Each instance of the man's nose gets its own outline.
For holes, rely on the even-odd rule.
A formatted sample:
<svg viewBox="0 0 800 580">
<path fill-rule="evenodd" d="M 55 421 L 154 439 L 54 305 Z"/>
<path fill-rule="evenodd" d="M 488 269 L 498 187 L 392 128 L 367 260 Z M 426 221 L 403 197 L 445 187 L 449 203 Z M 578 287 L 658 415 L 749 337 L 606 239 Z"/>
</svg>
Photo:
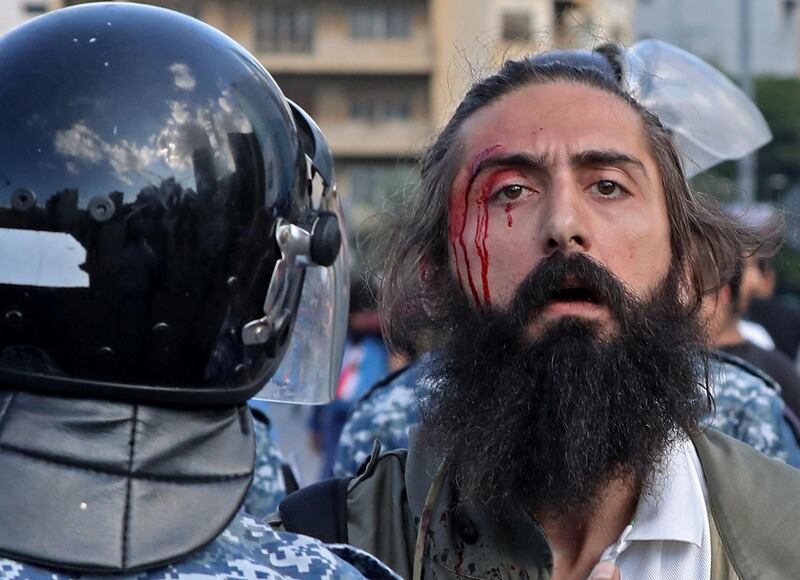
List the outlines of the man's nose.
<svg viewBox="0 0 800 580">
<path fill-rule="evenodd" d="M 565 252 L 576 251 L 587 252 L 590 248 L 591 243 L 582 193 L 576 185 L 569 183 L 565 183 L 553 188 L 549 193 L 544 209 L 543 229 L 541 238 L 544 245 L 543 251 L 548 255 L 557 250 Z"/>
</svg>

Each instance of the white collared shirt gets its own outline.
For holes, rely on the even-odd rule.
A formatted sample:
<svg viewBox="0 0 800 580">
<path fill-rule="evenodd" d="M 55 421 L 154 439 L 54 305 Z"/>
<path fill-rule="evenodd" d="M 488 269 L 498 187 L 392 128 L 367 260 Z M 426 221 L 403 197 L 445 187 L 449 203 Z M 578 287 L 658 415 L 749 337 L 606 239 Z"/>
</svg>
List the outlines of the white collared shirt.
<svg viewBox="0 0 800 580">
<path fill-rule="evenodd" d="M 710 580 L 711 548 L 708 516 L 706 506 L 707 489 L 701 465 L 693 445 L 687 438 L 672 446 L 664 460 L 662 472 L 657 475 L 653 493 L 641 495 L 636 509 L 633 526 L 627 536 L 627 542 L 616 562 L 623 580 L 669 580 L 687 579 Z"/>
</svg>

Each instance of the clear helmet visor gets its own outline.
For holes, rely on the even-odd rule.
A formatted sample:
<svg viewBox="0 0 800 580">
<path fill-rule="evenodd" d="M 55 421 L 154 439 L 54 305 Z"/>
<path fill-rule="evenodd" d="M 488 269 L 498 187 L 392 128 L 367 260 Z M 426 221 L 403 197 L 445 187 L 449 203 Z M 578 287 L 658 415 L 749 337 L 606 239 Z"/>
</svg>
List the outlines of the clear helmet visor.
<svg viewBox="0 0 800 580">
<path fill-rule="evenodd" d="M 283 358 L 277 370 L 256 396 L 257 400 L 302 404 L 324 404 L 333 400 L 340 373 L 346 337 L 349 306 L 349 253 L 345 236 L 342 236 L 342 245 L 333 266 L 310 266 L 306 267 L 301 299 L 296 316 L 293 331 Z M 342 231 L 344 231 L 341 206 L 334 188 L 330 188 L 320 196 L 319 208 L 336 214 Z"/>
<path fill-rule="evenodd" d="M 656 114 L 663 125 L 670 129 L 681 151 L 687 176 L 691 177 L 723 161 L 742 158 L 770 141 L 772 134 L 763 116 L 748 96 L 722 73 L 696 56 L 662 41 L 650 39 L 641 41 L 624 52 L 624 79 L 630 92 L 643 106 Z"/>
</svg>

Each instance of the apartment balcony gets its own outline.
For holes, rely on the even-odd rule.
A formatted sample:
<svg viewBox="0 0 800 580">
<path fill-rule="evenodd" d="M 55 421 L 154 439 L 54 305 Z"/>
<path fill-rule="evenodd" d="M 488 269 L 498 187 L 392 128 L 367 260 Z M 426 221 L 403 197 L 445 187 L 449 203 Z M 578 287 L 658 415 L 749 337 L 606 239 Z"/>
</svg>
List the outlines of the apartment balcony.
<svg viewBox="0 0 800 580">
<path fill-rule="evenodd" d="M 366 40 L 352 39 L 344 35 L 326 34 L 322 29 L 315 39 L 312 50 L 308 52 L 269 52 L 257 51 L 256 55 L 266 68 L 275 74 L 289 73 L 296 74 L 344 74 L 367 75 L 397 74 L 408 75 L 428 75 L 434 65 L 427 42 L 421 42 L 405 39 L 384 39 Z"/>
<path fill-rule="evenodd" d="M 355 74 L 360 75 L 397 74 L 428 75 L 433 67 L 432 44 L 425 2 L 415 2 L 394 6 L 389 2 L 370 4 L 359 4 L 324 2 L 315 0 L 288 5 L 254 2 L 247 3 L 240 0 L 236 11 L 233 4 L 213 15 L 207 11 L 212 23 L 217 19 L 220 26 L 249 49 L 275 74 Z"/>
</svg>

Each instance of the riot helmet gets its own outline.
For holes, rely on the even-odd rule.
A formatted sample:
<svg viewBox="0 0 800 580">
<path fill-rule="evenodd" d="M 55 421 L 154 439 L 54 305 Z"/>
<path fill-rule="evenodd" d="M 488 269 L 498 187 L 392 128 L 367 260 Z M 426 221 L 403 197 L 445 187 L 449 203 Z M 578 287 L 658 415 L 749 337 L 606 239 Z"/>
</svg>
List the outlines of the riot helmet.
<svg viewBox="0 0 800 580">
<path fill-rule="evenodd" d="M 254 396 L 281 367 L 279 388 L 265 388 L 266 396 L 323 403 L 339 370 L 344 329 L 334 328 L 346 317 L 347 269 L 330 151 L 318 126 L 298 107 L 287 100 L 263 66 L 240 45 L 210 26 L 182 14 L 156 7 L 124 3 L 100 3 L 76 6 L 42 15 L 0 37 L 0 176 L 0 387 L 69 395 L 185 405 L 235 404 Z M 285 396 L 295 381 L 308 379 L 303 367 L 316 369 L 301 396 Z M 290 340 L 299 310 L 305 335 L 314 341 Z M 313 349 L 313 362 L 292 354 L 280 365 L 288 348 Z"/>
</svg>

